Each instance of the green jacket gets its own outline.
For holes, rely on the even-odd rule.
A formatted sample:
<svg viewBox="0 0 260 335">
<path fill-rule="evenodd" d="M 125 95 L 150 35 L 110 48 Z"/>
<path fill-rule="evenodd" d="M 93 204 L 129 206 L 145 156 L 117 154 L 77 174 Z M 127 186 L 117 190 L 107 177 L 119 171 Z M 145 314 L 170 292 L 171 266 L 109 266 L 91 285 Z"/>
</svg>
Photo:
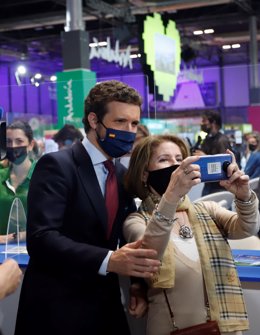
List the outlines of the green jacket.
<svg viewBox="0 0 260 335">
<path fill-rule="evenodd" d="M 33 161 L 27 176 L 21 185 L 18 186 L 16 190 L 12 189 L 10 179 L 10 167 L 2 169 L 0 169 L 0 235 L 5 235 L 8 233 L 16 232 L 16 224 L 13 223 L 9 228 L 9 231 L 7 232 L 8 226 L 8 222 L 11 209 L 14 199 L 17 198 L 21 200 L 25 213 L 27 212 L 27 195 L 29 187 L 30 180 L 37 161 Z M 25 224 L 24 220 L 20 220 L 23 225 Z M 18 215 L 18 219 L 20 211 L 16 212 Z M 16 216 L 15 222 L 17 222 L 17 214 Z"/>
</svg>

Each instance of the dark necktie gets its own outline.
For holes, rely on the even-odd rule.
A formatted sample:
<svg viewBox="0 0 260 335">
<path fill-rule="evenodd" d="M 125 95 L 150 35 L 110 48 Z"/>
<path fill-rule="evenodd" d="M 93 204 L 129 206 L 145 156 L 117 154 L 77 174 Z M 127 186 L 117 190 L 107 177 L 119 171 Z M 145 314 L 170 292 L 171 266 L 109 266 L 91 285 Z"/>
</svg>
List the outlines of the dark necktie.
<svg viewBox="0 0 260 335">
<path fill-rule="evenodd" d="M 105 193 L 105 200 L 107 211 L 108 219 L 108 223 L 107 236 L 109 239 L 112 229 L 113 225 L 116 215 L 118 208 L 118 192 L 117 181 L 115 171 L 115 167 L 112 161 L 108 160 L 104 162 L 104 165 L 108 171 L 108 175 L 106 180 Z"/>
</svg>

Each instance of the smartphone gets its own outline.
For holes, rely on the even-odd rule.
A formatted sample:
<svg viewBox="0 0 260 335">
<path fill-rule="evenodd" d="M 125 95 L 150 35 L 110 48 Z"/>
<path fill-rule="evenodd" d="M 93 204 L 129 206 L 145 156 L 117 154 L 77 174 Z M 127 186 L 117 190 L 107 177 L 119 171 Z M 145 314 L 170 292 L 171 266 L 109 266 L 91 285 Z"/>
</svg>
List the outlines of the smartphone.
<svg viewBox="0 0 260 335">
<path fill-rule="evenodd" d="M 204 182 L 216 182 L 222 180 L 228 179 L 227 174 L 227 168 L 230 164 L 232 161 L 232 156 L 229 154 L 218 154 L 214 155 L 208 155 L 202 156 L 193 164 L 197 164 L 200 165 L 201 175 L 201 181 Z"/>
</svg>

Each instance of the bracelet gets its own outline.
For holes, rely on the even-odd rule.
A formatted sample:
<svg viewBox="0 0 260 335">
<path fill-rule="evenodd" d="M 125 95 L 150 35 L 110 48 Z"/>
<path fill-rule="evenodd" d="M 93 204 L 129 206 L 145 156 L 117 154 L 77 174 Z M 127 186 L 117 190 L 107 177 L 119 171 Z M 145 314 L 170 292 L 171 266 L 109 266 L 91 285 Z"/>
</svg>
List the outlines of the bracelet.
<svg viewBox="0 0 260 335">
<path fill-rule="evenodd" d="M 250 190 L 250 197 L 248 201 L 245 201 L 235 198 L 235 202 L 238 203 L 248 205 L 248 204 L 252 204 L 253 196 L 253 192 L 254 191 Z"/>
<path fill-rule="evenodd" d="M 174 223 L 177 219 L 178 218 L 174 218 L 172 219 L 167 217 L 158 211 L 156 210 L 154 210 L 153 214 L 156 220 L 161 222 L 166 223 L 169 225 L 173 225 Z"/>
</svg>

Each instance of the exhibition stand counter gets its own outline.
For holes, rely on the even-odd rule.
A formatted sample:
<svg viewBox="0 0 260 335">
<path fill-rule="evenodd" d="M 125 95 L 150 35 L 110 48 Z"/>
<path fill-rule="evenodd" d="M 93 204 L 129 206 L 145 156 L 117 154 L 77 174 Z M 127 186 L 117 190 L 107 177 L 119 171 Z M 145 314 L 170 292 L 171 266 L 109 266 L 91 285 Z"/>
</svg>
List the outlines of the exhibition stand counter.
<svg viewBox="0 0 260 335">
<path fill-rule="evenodd" d="M 249 317 L 250 326 L 250 330 L 243 333 L 246 335 L 255 335 L 259 334 L 260 324 L 259 314 L 260 306 L 260 250 L 246 250 L 234 249 L 232 252 L 236 263 L 239 276 L 241 281 Z M 4 317 L 2 327 L 3 333 L 6 335 L 13 335 L 20 292 L 20 286 L 15 293 L 4 299 L 0 303 L 1 309 Z M 25 250 L 25 244 L 21 243 L 17 249 L 23 251 L 20 253 L 15 253 L 17 247 L 9 248 L 7 254 L 5 245 L 0 246 L 0 264 L 8 257 L 12 257 L 17 261 L 21 268 L 25 270 L 29 260 L 29 257 Z M 129 327 L 135 330 L 133 335 L 145 335 L 143 323 L 139 330 L 135 327 Z"/>
<path fill-rule="evenodd" d="M 237 265 L 238 274 L 241 281 L 254 282 L 260 282 L 260 250 L 247 250 L 234 249 L 232 252 Z M 20 243 L 19 247 L 13 247 L 13 251 L 10 247 L 7 253 L 5 251 L 5 246 L 0 244 L 0 264 L 8 257 L 14 258 L 17 261 L 21 268 L 25 268 L 27 265 L 29 260 L 29 256 L 25 251 L 25 243 Z M 21 253 L 16 253 L 16 252 L 19 248 L 21 249 Z"/>
</svg>

